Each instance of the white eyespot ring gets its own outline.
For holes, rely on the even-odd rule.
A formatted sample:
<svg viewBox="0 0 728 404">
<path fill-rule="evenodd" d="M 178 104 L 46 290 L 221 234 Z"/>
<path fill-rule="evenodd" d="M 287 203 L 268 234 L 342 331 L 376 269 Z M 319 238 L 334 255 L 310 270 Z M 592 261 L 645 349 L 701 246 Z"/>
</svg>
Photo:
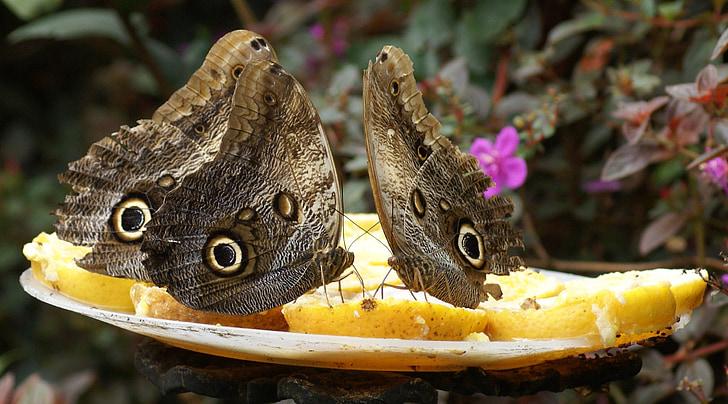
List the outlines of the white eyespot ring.
<svg viewBox="0 0 728 404">
<path fill-rule="evenodd" d="M 118 239 L 123 242 L 135 242 L 141 239 L 146 228 L 146 224 L 151 220 L 151 210 L 147 201 L 143 196 L 138 196 L 132 195 L 118 202 L 111 211 L 110 224 L 113 232 Z"/>
<path fill-rule="evenodd" d="M 247 275 L 251 273 L 254 267 L 254 260 L 248 259 L 254 254 L 251 248 L 235 238 L 225 233 L 212 235 L 206 243 L 203 252 L 203 261 L 208 268 L 217 276 L 226 277 L 234 276 L 242 274 Z"/>
<path fill-rule="evenodd" d="M 400 87 L 400 86 L 399 82 L 395 79 L 393 79 L 390 84 L 390 94 L 395 97 L 399 95 Z"/>
<path fill-rule="evenodd" d="M 468 221 L 461 221 L 459 226 L 458 235 L 456 242 L 456 247 L 461 256 L 467 260 L 476 270 L 481 270 L 485 264 L 485 258 L 483 240 L 481 236 L 474 228 L 472 223 Z"/>
</svg>

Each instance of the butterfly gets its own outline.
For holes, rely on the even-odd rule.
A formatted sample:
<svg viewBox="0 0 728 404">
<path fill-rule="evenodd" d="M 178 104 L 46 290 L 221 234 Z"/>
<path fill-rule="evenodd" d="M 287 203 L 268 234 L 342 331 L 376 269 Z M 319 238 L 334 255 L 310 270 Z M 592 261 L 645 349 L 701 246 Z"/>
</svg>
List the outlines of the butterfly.
<svg viewBox="0 0 728 404">
<path fill-rule="evenodd" d="M 152 119 L 139 121 L 137 126 L 131 127 L 124 126 L 117 132 L 93 144 L 85 156 L 69 164 L 67 171 L 59 175 L 60 181 L 71 186 L 72 191 L 55 213 L 57 217 L 56 231 L 60 238 L 78 245 L 92 246 L 92 251 L 78 261 L 78 265 L 88 270 L 114 276 L 148 280 L 149 276 L 142 263 L 145 257 L 140 248 L 146 226 L 163 202 L 166 194 L 177 187 L 185 177 L 213 158 L 218 151 L 222 137 L 226 130 L 235 85 L 245 66 L 255 60 L 276 60 L 276 54 L 265 39 L 253 32 L 241 30 L 226 34 L 211 48 L 202 65 L 182 88 L 176 91 L 154 114 Z"/>
<path fill-rule="evenodd" d="M 142 249 L 149 256 L 145 262 L 154 283 L 165 286 L 172 296 L 189 307 L 211 311 L 244 315 L 269 309 L 291 301 L 317 286 L 335 280 L 353 261 L 353 254 L 337 246 L 342 229 L 342 209 L 341 190 L 330 147 L 317 112 L 301 85 L 276 62 L 256 61 L 246 66 L 237 83 L 227 130 L 215 159 L 184 179 L 179 187 L 167 195 L 165 202 L 149 223 Z"/>
<path fill-rule="evenodd" d="M 412 61 L 401 49 L 386 45 L 368 66 L 363 77 L 364 123 L 370 181 L 373 189 L 376 209 L 393 254 L 388 261 L 407 287 L 416 291 L 422 291 L 457 306 L 474 308 L 489 295 L 499 298 L 500 290 L 497 285 L 484 284 L 486 273 L 505 274 L 522 266 L 520 257 L 509 255 L 509 249 L 523 246 L 520 236 L 507 221 L 513 209 L 512 201 L 501 196 L 485 199 L 482 192 L 492 185 L 492 180 L 481 171 L 475 158 L 462 152 L 441 134 L 440 122 L 428 112 L 415 80 Z"/>
</svg>

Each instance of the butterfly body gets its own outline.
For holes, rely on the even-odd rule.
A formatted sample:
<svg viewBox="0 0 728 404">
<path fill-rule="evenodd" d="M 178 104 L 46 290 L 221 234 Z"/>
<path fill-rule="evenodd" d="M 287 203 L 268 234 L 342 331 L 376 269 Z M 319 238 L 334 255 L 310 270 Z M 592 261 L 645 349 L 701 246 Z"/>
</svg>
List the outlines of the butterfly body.
<svg viewBox="0 0 728 404">
<path fill-rule="evenodd" d="M 458 306 L 473 307 L 497 292 L 492 286 L 483 284 L 487 273 L 505 273 L 520 266 L 520 258 L 507 255 L 509 248 L 523 246 L 520 238 L 505 219 L 514 209 L 509 199 L 501 197 L 485 199 L 482 194 L 493 182 L 481 172 L 474 158 L 463 153 L 440 133 L 440 124 L 427 110 L 416 84 L 411 59 L 400 49 L 386 45 L 364 73 L 364 119 L 370 179 L 374 191 L 376 207 L 386 236 L 394 254 L 389 262 L 409 289 L 426 291 L 434 296 Z"/>
</svg>

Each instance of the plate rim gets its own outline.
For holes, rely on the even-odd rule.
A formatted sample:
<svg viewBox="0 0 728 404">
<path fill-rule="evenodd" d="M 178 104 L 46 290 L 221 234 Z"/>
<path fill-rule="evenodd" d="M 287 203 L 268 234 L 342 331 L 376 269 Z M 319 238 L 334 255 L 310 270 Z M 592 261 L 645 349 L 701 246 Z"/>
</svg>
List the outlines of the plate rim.
<svg viewBox="0 0 728 404">
<path fill-rule="evenodd" d="M 585 337 L 551 340 L 483 341 L 447 341 L 360 337 L 301 333 L 226 326 L 155 318 L 103 309 L 75 300 L 47 286 L 36 279 L 31 269 L 27 269 L 19 276 L 19 282 L 26 293 L 34 298 L 52 306 L 83 315 L 130 332 L 147 336 L 175 346 L 180 346 L 165 338 L 160 338 L 121 326 L 116 322 L 137 326 L 208 334 L 212 336 L 253 340 L 287 342 L 294 344 L 301 343 L 309 343 L 338 347 L 342 352 L 353 353 L 345 348 L 354 345 L 367 349 L 358 353 L 394 353 L 401 354 L 407 350 L 411 350 L 413 355 L 451 355 L 456 352 L 463 352 L 462 356 L 488 356 L 488 348 L 510 349 L 516 352 L 536 348 L 542 355 L 560 350 L 553 347 L 557 341 L 576 349 L 592 348 L 593 344 Z M 349 369 L 407 371 L 420 370 L 449 370 L 464 369 L 470 365 L 440 366 L 404 366 L 400 369 L 377 369 L 369 367 L 344 366 Z M 320 367 L 341 368 L 333 358 L 331 365 L 311 364 L 304 358 L 294 358 L 283 356 L 269 359 L 264 362 Z M 517 359 L 519 355 L 515 354 L 511 359 Z M 281 348 L 283 353 L 290 348 Z M 488 366 L 480 366 L 486 368 L 493 368 Z M 590 351 L 600 350 L 595 348 Z"/>
</svg>

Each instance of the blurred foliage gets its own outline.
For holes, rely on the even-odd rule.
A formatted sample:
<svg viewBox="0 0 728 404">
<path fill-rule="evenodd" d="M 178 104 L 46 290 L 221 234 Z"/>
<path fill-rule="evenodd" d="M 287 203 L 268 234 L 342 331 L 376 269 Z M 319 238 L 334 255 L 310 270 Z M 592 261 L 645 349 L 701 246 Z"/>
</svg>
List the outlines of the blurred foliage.
<svg viewBox="0 0 728 404">
<path fill-rule="evenodd" d="M 527 256 L 548 263 L 550 258 L 592 261 L 668 260 L 688 256 L 719 270 L 718 251 L 728 249 L 728 199 L 716 171 L 707 164 L 727 156 L 728 127 L 725 90 L 728 66 L 722 64 L 728 13 L 723 0 L 554 0 L 464 1 L 426 0 L 395 3 L 379 0 L 357 2 L 280 0 L 276 2 L 151 0 L 1 0 L 0 25 L 5 40 L 0 47 L 0 223 L 0 325 L 0 373 L 11 371 L 22 384 L 16 390 L 39 394 L 81 394 L 81 401 L 92 403 L 177 401 L 174 397 L 160 399 L 152 386 L 135 373 L 131 359 L 136 337 L 33 301 L 18 288 L 17 277 L 27 265 L 19 251 L 39 231 L 52 229 L 52 211 L 66 192 L 54 179 L 67 162 L 81 157 L 92 142 L 150 113 L 195 70 L 214 40 L 228 31 L 242 27 L 265 34 L 277 49 L 282 64 L 302 81 L 320 111 L 344 178 L 345 207 L 350 211 L 373 211 L 361 122 L 361 72 L 384 44 L 400 45 L 412 56 L 423 95 L 443 126 L 443 131 L 466 151 L 475 137 L 491 138 L 505 125 L 515 125 L 522 139 L 519 154 L 527 159 L 529 174 L 525 186 L 511 195 L 517 203 L 516 225 L 525 229 Z M 725 365 L 728 330 L 724 295 L 717 294 L 695 313 L 692 322 L 658 350 L 646 350 L 644 369 L 636 379 L 610 385 L 610 390 L 583 397 L 571 391 L 557 395 L 562 402 L 680 402 L 727 398 Z M 538 395 L 534 400 L 555 400 L 554 395 Z"/>
</svg>

